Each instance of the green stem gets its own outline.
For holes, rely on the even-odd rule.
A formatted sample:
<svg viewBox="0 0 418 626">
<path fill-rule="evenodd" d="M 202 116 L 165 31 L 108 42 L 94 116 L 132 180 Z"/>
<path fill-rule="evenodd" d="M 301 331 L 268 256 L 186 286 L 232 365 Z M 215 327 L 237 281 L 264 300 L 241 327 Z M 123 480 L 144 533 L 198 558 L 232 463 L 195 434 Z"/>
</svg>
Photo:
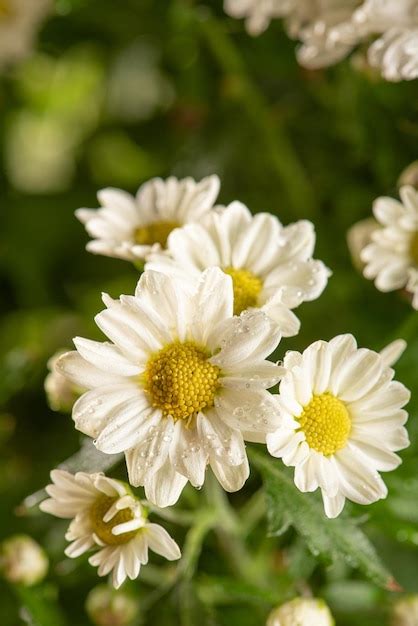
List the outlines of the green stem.
<svg viewBox="0 0 418 626">
<path fill-rule="evenodd" d="M 287 135 L 282 122 L 276 115 L 273 119 L 267 100 L 249 75 L 237 48 L 226 32 L 224 23 L 214 18 L 207 10 L 199 12 L 201 31 L 213 55 L 224 72 L 233 84 L 237 97 L 247 116 L 258 131 L 269 154 L 273 168 L 284 187 L 295 216 L 313 217 L 315 210 L 315 195 L 312 185 L 295 149 Z"/>
</svg>

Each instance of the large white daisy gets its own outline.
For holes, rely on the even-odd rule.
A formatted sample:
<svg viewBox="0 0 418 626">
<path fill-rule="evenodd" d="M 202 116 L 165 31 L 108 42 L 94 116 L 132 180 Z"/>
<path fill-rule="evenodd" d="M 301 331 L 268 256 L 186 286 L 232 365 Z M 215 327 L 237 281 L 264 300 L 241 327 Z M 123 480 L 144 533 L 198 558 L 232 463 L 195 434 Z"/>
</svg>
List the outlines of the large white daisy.
<svg viewBox="0 0 418 626">
<path fill-rule="evenodd" d="M 381 227 L 375 230 L 371 235 L 371 243 L 365 247 L 361 254 L 361 258 L 365 265 L 363 272 L 366 278 L 373 279 L 377 288 L 384 292 L 405 288 L 413 295 L 413 307 L 418 309 L 418 287 L 416 277 L 418 266 L 418 193 L 412 186 L 405 186 L 400 189 L 401 202 L 388 197 L 381 197 L 376 200 L 373 207 L 373 213 Z"/>
<path fill-rule="evenodd" d="M 65 551 L 67 556 L 75 558 L 92 549 L 97 550 L 89 559 L 90 564 L 98 567 L 98 576 L 105 576 L 113 570 L 113 585 L 118 589 L 127 577 L 133 580 L 139 576 L 141 565 L 148 563 L 148 550 L 150 549 L 170 560 L 180 559 L 180 549 L 164 528 L 159 525 L 148 521 L 146 510 L 132 494 L 128 486 L 120 481 L 108 478 L 101 473 L 89 474 L 80 471 L 74 475 L 64 470 L 52 470 L 51 477 L 53 483 L 45 488 L 50 498 L 41 502 L 40 507 L 43 511 L 61 518 L 73 518 L 66 534 L 66 539 L 71 542 Z"/>
<path fill-rule="evenodd" d="M 165 247 L 167 237 L 172 230 L 188 222 L 200 220 L 213 206 L 219 191 L 220 182 L 217 176 L 210 176 L 198 182 L 189 177 L 181 180 L 171 176 L 166 180 L 155 178 L 142 185 L 135 196 L 118 189 L 109 188 L 99 191 L 98 196 L 101 207 L 97 210 L 81 208 L 76 211 L 76 216 L 85 226 L 88 233 L 94 239 L 87 244 L 87 250 L 93 253 L 134 261 L 142 261 L 153 250 Z"/>
<path fill-rule="evenodd" d="M 408 414 L 401 408 L 408 402 L 410 394 L 403 384 L 393 381 L 394 371 L 389 366 L 396 358 L 403 347 L 403 342 L 392 344 L 381 354 L 367 349 L 358 349 L 353 335 L 340 335 L 328 342 L 318 340 L 303 352 L 288 352 L 284 360 L 286 373 L 280 384 L 278 402 L 282 425 L 274 433 L 267 436 L 267 444 L 270 454 L 283 460 L 285 465 L 295 467 L 295 484 L 303 493 L 321 489 L 327 517 L 337 517 L 343 508 L 346 498 L 360 504 L 367 504 L 387 496 L 387 489 L 378 472 L 392 470 L 400 464 L 400 458 L 394 453 L 408 446 L 408 436 L 404 425 Z"/>
<path fill-rule="evenodd" d="M 271 394 L 266 390 L 279 380 L 282 369 L 265 359 L 278 345 L 280 332 L 261 311 L 249 312 L 238 317 L 232 318 L 233 298 L 232 279 L 215 267 L 205 272 L 195 287 L 155 272 L 147 271 L 141 276 L 135 296 L 121 296 L 119 300 L 103 297 L 108 309 L 96 316 L 96 323 L 113 343 L 102 343 L 80 338 L 74 340 L 78 352 L 70 352 L 58 361 L 57 367 L 74 382 L 90 389 L 73 406 L 73 418 L 78 429 L 94 438 L 96 447 L 107 454 L 125 451 L 130 483 L 136 486 L 143 485 L 148 499 L 159 506 L 167 506 L 175 503 L 188 480 L 196 487 L 203 485 L 207 463 L 226 490 L 235 491 L 241 488 L 250 473 L 243 439 L 265 442 L 265 434 L 277 428 L 277 413 Z"/>
<path fill-rule="evenodd" d="M 210 214 L 198 224 L 190 224 L 171 233 L 168 239 L 166 253 L 150 255 L 146 268 L 166 273 L 184 280 L 200 276 L 202 271 L 211 266 L 218 266 L 232 277 L 234 290 L 234 313 L 239 314 L 245 310 L 261 309 L 278 324 L 284 337 L 298 334 L 300 322 L 291 310 L 299 306 L 302 302 L 317 299 L 324 289 L 330 273 L 323 263 L 312 258 L 315 242 L 314 228 L 311 222 L 305 220 L 283 227 L 276 217 L 267 213 L 260 213 L 253 216 L 245 206 L 237 201 Z"/>
<path fill-rule="evenodd" d="M 37 32 L 42 21 L 50 10 L 52 4 L 51 0 L 0 0 L 0 66 L 7 63 L 16 61 L 25 56 L 30 52 Z"/>
</svg>

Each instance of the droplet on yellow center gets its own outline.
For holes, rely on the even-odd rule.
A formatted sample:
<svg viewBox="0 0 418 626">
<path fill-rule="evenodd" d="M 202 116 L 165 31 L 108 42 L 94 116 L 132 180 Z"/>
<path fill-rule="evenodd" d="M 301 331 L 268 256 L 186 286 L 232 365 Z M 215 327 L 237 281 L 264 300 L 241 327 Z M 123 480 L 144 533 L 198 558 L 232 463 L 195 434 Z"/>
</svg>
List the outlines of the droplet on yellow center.
<svg viewBox="0 0 418 626">
<path fill-rule="evenodd" d="M 167 346 L 154 355 L 148 362 L 144 375 L 144 386 L 149 395 L 153 406 L 162 410 L 164 416 L 171 415 L 174 420 L 189 420 L 200 411 L 213 405 L 216 392 L 219 386 L 220 368 L 208 362 L 209 353 L 192 342 L 177 342 Z"/>
<path fill-rule="evenodd" d="M 244 269 L 238 269 L 231 267 L 227 267 L 222 270 L 232 277 L 234 296 L 234 315 L 238 315 L 245 310 L 258 305 L 258 298 L 263 286 L 262 280 L 257 276 L 248 270 Z"/>
<path fill-rule="evenodd" d="M 351 418 L 346 406 L 343 402 L 328 392 L 318 395 L 314 395 L 310 402 L 305 406 L 301 415 L 295 419 L 299 420 L 300 428 L 304 433 L 309 447 L 327 456 L 334 454 L 345 446 L 351 431 Z"/>
<path fill-rule="evenodd" d="M 140 245 L 152 245 L 157 243 L 164 247 L 166 246 L 168 236 L 174 229 L 179 227 L 181 225 L 174 221 L 156 221 L 158 222 L 153 222 L 141 227 L 137 228 L 134 235 L 135 242 Z"/>
<path fill-rule="evenodd" d="M 134 516 L 130 508 L 121 509 L 109 522 L 104 522 L 103 518 L 117 498 L 114 498 L 103 495 L 96 500 L 90 509 L 90 518 L 94 532 L 102 542 L 108 545 L 118 545 L 127 543 L 137 534 L 137 530 L 117 535 L 112 534 L 112 529 L 118 525 L 132 520 Z"/>
<path fill-rule="evenodd" d="M 418 266 L 418 231 L 416 231 L 412 236 L 411 238 L 409 251 L 411 259 L 416 266 Z"/>
</svg>

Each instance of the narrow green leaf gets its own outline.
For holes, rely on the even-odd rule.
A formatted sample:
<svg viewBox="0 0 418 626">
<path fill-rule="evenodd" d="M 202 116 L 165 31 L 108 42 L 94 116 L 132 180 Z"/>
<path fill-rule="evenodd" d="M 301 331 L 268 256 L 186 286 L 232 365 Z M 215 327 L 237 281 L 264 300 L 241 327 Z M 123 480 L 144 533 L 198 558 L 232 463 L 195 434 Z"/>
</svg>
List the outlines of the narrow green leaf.
<svg viewBox="0 0 418 626">
<path fill-rule="evenodd" d="M 341 556 L 352 567 L 358 569 L 368 578 L 386 589 L 396 590 L 398 586 L 396 582 L 382 563 L 373 546 L 364 533 L 353 520 L 346 517 L 330 520 L 326 518 L 321 505 L 309 495 L 301 492 L 296 488 L 292 480 L 281 470 L 278 462 L 268 459 L 257 451 L 251 450 L 251 457 L 262 474 L 266 491 L 267 511 L 270 532 L 274 535 L 280 534 L 290 523 L 304 539 L 313 555 L 328 565 Z"/>
</svg>

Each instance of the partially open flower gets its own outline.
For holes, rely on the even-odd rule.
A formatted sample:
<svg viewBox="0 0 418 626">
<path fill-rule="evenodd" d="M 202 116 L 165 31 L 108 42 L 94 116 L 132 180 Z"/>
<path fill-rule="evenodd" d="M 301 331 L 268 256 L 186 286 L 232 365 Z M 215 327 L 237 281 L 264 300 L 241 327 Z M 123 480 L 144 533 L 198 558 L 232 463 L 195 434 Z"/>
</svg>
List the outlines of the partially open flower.
<svg viewBox="0 0 418 626">
<path fill-rule="evenodd" d="M 25 535 L 14 535 L 3 541 L 0 548 L 0 569 L 3 575 L 9 582 L 26 586 L 32 586 L 43 580 L 47 573 L 49 564 L 48 559 L 45 552 L 39 544 L 29 536 Z"/>
<path fill-rule="evenodd" d="M 272 611 L 267 621 L 266 626 L 334 626 L 335 622 L 329 609 L 324 601 L 320 599 L 299 597 L 278 607 Z"/>
<path fill-rule="evenodd" d="M 141 565 L 148 562 L 148 550 L 150 549 L 171 561 L 180 558 L 180 551 L 176 543 L 160 525 L 148 522 L 146 510 L 131 493 L 127 485 L 120 481 L 108 478 L 101 473 L 91 474 L 79 472 L 74 475 L 62 470 L 52 470 L 51 475 L 53 483 L 46 488 L 49 498 L 41 503 L 40 508 L 44 511 L 61 518 L 72 518 L 65 538 L 71 542 L 64 553 L 73 559 L 94 548 L 95 552 L 89 559 L 90 564 L 98 567 L 98 576 L 105 576 L 113 570 L 113 585 L 118 589 L 128 576 L 132 580 L 138 577 Z"/>
<path fill-rule="evenodd" d="M 44 381 L 44 386 L 49 406 L 52 410 L 66 413 L 70 412 L 75 402 L 85 390 L 84 388 L 75 386 L 72 382 L 56 369 L 56 364 L 59 358 L 66 351 L 59 351 L 49 359 L 47 365 L 49 372 Z"/>
<path fill-rule="evenodd" d="M 99 585 L 91 590 L 86 599 L 86 610 L 89 617 L 96 626 L 129 626 L 138 614 L 139 608 L 139 603 L 131 594 L 123 590 L 115 590 L 106 585 Z"/>
<path fill-rule="evenodd" d="M 372 232 L 379 228 L 378 222 L 373 218 L 367 218 L 354 224 L 347 232 L 347 241 L 353 264 L 358 270 L 362 271 L 365 264 L 361 258 L 361 254 L 364 249 L 371 241 Z"/>
</svg>

